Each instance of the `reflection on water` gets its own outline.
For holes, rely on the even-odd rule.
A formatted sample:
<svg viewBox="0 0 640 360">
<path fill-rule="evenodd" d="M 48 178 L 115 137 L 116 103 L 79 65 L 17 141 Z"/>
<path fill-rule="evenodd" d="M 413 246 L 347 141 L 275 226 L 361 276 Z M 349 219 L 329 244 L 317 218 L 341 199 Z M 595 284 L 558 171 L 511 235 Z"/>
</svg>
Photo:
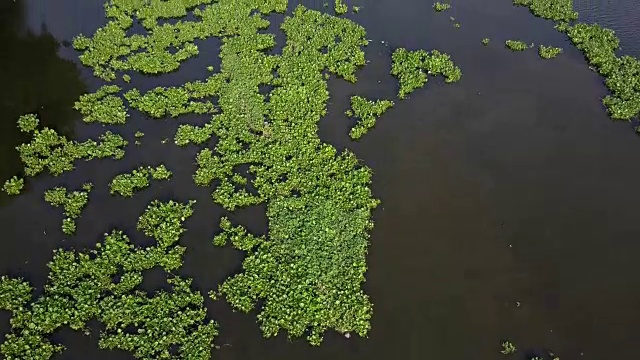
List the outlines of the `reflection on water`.
<svg viewBox="0 0 640 360">
<path fill-rule="evenodd" d="M 0 164 L 0 179 L 3 183 L 8 178 L 21 172 L 22 168 L 15 146 L 29 138 L 16 129 L 16 121 L 19 116 L 26 113 L 37 113 L 41 120 L 41 125 L 51 127 L 68 136 L 73 134 L 73 121 L 78 118 L 76 111 L 72 108 L 79 95 L 86 91 L 78 70 L 73 62 L 61 59 L 57 54 L 60 44 L 44 27 L 38 36 L 25 26 L 25 7 L 23 2 L 3 1 L 0 5 L 0 44 L 3 49 L 0 58 L 0 78 L 2 82 L 0 89 Z"/>
</svg>

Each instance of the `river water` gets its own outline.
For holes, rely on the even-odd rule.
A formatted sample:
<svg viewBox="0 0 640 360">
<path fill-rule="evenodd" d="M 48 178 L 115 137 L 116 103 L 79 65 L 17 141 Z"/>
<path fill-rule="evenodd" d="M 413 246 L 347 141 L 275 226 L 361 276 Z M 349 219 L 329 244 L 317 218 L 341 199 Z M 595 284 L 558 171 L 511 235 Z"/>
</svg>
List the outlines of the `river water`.
<svg viewBox="0 0 640 360">
<path fill-rule="evenodd" d="M 357 15 L 348 15 L 365 27 L 372 42 L 366 51 L 370 64 L 360 72 L 357 85 L 331 79 L 328 116 L 320 122 L 320 137 L 338 148 L 351 148 L 374 172 L 373 193 L 383 201 L 375 213 L 376 226 L 372 234 L 366 288 L 375 305 L 370 338 L 345 338 L 329 331 L 322 346 L 314 349 L 301 340 L 290 342 L 283 336 L 264 341 L 253 315 L 235 313 L 223 302 L 207 302 L 209 313 L 221 326 L 214 357 L 223 360 L 316 359 L 498 359 L 501 341 L 508 339 L 516 344 L 520 358 L 552 350 L 563 359 L 635 359 L 640 336 L 640 289 L 637 276 L 640 271 L 640 225 L 635 214 L 640 203 L 640 167 L 634 162 L 640 143 L 629 122 L 611 122 L 599 100 L 607 93 L 601 79 L 550 21 L 540 20 L 506 0 L 452 0 L 452 10 L 436 14 L 427 0 L 347 2 L 363 7 Z M 75 172 L 56 178 L 42 176 L 29 182 L 27 192 L 17 198 L 0 197 L 0 217 L 3 229 L 0 273 L 24 276 L 39 288 L 44 283 L 52 250 L 61 246 L 87 247 L 101 240 L 101 234 L 117 226 L 136 239 L 135 222 L 151 199 L 199 199 L 182 242 L 188 247 L 183 274 L 195 277 L 195 284 L 204 293 L 240 268 L 241 252 L 213 247 L 210 242 L 222 211 L 209 200 L 209 190 L 195 186 L 191 178 L 195 148 L 181 149 L 160 140 L 172 137 L 180 121 L 143 119 L 132 115 L 126 133 L 140 129 L 146 134 L 140 147 L 120 161 L 82 162 Z M 77 33 L 90 34 L 105 22 L 101 3 L 76 0 L 3 2 L 0 36 L 5 49 L 0 58 L 3 85 L 0 105 L 2 181 L 20 170 L 14 147 L 23 140 L 13 126 L 17 115 L 38 110 L 45 124 L 82 140 L 102 133 L 102 127 L 85 125 L 71 108 L 80 93 L 95 90 L 100 83 L 85 69 L 74 66 L 77 56 L 67 43 Z M 370 133 L 354 144 L 348 137 L 349 124 L 343 116 L 350 94 L 393 99 L 398 86 L 389 74 L 390 52 L 397 47 L 437 49 L 450 54 L 463 71 L 462 81 L 452 85 L 435 78 L 385 114 Z M 579 1 L 575 5 L 582 21 L 595 22 L 615 29 L 621 39 L 622 53 L 640 57 L 639 7 L 635 1 Z M 96 186 L 78 224 L 77 236 L 66 239 L 59 230 L 62 213 L 43 202 L 42 191 L 62 183 L 76 188 L 90 179 Z M 107 184 L 115 175 L 142 163 L 165 163 L 175 174 L 170 184 L 155 184 L 129 201 L 109 196 Z M 190 61 L 178 72 L 156 78 L 134 78 L 132 82 L 142 90 L 206 77 L 206 67 L 216 55 L 216 39 L 201 43 L 201 57 Z M 56 359 L 134 359 L 130 354 L 97 350 L 97 339 L 64 329 L 53 336 L 69 349 Z M 554 60 L 541 60 L 535 51 L 511 53 L 502 44 L 510 38 L 563 47 L 566 51 Z M 267 223 L 262 209 L 239 210 L 237 217 L 249 221 L 250 229 L 263 230 Z M 0 313 L 0 333 L 5 334 L 9 317 Z M 151 289 L 162 283 L 160 275 L 143 284 Z M 299 2 L 322 10 L 323 1 Z M 180 122 L 201 123 L 207 119 L 194 116 Z M 488 48 L 480 44 L 483 37 L 492 38 Z M 448 17 L 453 16 L 462 26 L 457 30 Z"/>
</svg>

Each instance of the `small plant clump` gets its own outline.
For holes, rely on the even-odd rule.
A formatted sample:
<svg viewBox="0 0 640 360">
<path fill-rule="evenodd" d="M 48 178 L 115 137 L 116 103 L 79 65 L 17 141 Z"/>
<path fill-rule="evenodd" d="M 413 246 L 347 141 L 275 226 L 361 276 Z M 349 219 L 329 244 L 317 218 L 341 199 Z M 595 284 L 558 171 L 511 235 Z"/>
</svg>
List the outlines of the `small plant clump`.
<svg viewBox="0 0 640 360">
<path fill-rule="evenodd" d="M 386 110 L 394 105 L 393 101 L 387 100 L 383 100 L 371 101 L 359 96 L 351 96 L 351 109 L 346 111 L 346 115 L 351 117 L 352 116 L 360 120 L 351 130 L 349 134 L 352 139 L 358 139 L 368 132 L 375 124 L 376 118 L 382 115 Z"/>
<path fill-rule="evenodd" d="M 539 48 L 539 54 L 541 58 L 545 59 L 549 59 L 554 58 L 561 53 L 562 53 L 563 49 L 562 48 L 550 46 L 540 45 Z"/>
<path fill-rule="evenodd" d="M 9 195 L 19 195 L 22 190 L 24 187 L 24 180 L 25 179 L 14 176 L 13 177 L 9 179 L 4 183 L 3 187 L 3 191 L 4 191 Z"/>
<path fill-rule="evenodd" d="M 62 223 L 62 230 L 64 234 L 71 235 L 75 233 L 76 228 L 75 219 L 78 218 L 88 202 L 89 194 L 92 188 L 92 184 L 87 183 L 82 186 L 83 191 L 78 191 L 68 192 L 68 190 L 63 187 L 58 187 L 46 191 L 44 195 L 45 201 L 55 207 L 63 207 L 65 217 Z"/>
<path fill-rule="evenodd" d="M 335 0 L 334 6 L 334 10 L 337 16 L 338 15 L 342 15 L 348 12 L 348 7 L 344 2 L 344 0 Z"/>
<path fill-rule="evenodd" d="M 482 39 L 482 43 L 484 46 L 488 46 L 489 42 L 490 44 L 490 39 L 488 38 L 484 38 Z"/>
<path fill-rule="evenodd" d="M 136 131 L 134 134 L 134 137 L 138 138 L 142 138 L 145 134 L 144 133 L 140 131 Z"/>
<path fill-rule="evenodd" d="M 150 178 L 154 180 L 169 180 L 173 174 L 164 165 L 160 165 L 155 168 L 148 166 L 142 166 L 134 170 L 130 173 L 125 173 L 117 175 L 110 183 L 110 190 L 111 194 L 118 194 L 125 197 L 132 197 L 134 193 L 149 186 L 150 184 Z"/>
<path fill-rule="evenodd" d="M 518 40 L 506 40 L 505 42 L 505 46 L 509 49 L 513 51 L 523 51 L 529 49 L 530 46 L 526 43 L 522 41 Z"/>
<path fill-rule="evenodd" d="M 398 48 L 392 55 L 392 65 L 391 74 L 398 78 L 400 87 L 398 95 L 399 99 L 403 99 L 410 93 L 426 84 L 427 80 L 427 74 L 434 76 L 441 75 L 445 77 L 445 83 L 451 83 L 460 80 L 462 73 L 459 67 L 455 65 L 448 54 L 442 53 L 437 50 L 427 52 L 423 50 L 409 51 L 403 48 Z"/>
<path fill-rule="evenodd" d="M 88 123 L 97 122 L 105 124 L 124 124 L 128 115 L 121 97 L 114 95 L 120 91 L 120 87 L 113 85 L 105 85 L 94 93 L 85 94 L 80 96 L 79 100 L 75 103 L 74 108 L 82 113 L 84 121 Z"/>
<path fill-rule="evenodd" d="M 433 5 L 433 7 L 436 12 L 440 12 L 445 11 L 451 8 L 451 6 L 449 3 L 445 3 L 435 2 Z"/>
<path fill-rule="evenodd" d="M 27 114 L 20 116 L 17 122 L 19 130 L 26 133 L 30 132 L 33 132 L 37 127 L 39 123 L 39 121 L 38 117 L 34 114 Z"/>
<path fill-rule="evenodd" d="M 514 344 L 507 340 L 502 343 L 502 349 L 500 352 L 505 355 L 507 355 L 514 354 L 517 350 Z"/>
</svg>

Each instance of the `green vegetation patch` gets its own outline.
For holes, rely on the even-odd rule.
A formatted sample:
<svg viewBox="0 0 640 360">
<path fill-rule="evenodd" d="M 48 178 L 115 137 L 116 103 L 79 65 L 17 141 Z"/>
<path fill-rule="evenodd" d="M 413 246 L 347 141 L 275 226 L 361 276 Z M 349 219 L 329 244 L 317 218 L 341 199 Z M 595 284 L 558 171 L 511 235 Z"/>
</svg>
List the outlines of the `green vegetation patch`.
<svg viewBox="0 0 640 360">
<path fill-rule="evenodd" d="M 342 15 L 348 12 L 348 7 L 344 2 L 344 0 L 335 0 L 334 6 L 334 10 L 337 16 L 338 15 Z"/>
<path fill-rule="evenodd" d="M 400 86 L 398 95 L 399 99 L 403 99 L 409 94 L 415 90 L 425 85 L 427 81 L 427 74 L 434 76 L 441 75 L 445 77 L 445 83 L 451 83 L 460 80 L 462 73 L 459 67 L 455 65 L 448 54 L 442 53 L 437 50 L 429 52 L 423 50 L 409 51 L 404 48 L 398 48 L 392 55 L 392 63 L 391 74 L 397 78 Z"/>
<path fill-rule="evenodd" d="M 55 207 L 63 207 L 65 217 L 62 223 L 62 229 L 63 233 L 70 235 L 74 234 L 76 229 L 75 219 L 79 217 L 82 211 L 85 207 L 88 201 L 90 192 L 93 186 L 92 184 L 88 183 L 83 185 L 83 190 L 70 192 L 65 187 L 58 187 L 46 191 L 44 195 L 45 201 Z"/>
<path fill-rule="evenodd" d="M 158 244 L 145 248 L 134 246 L 122 232 L 115 230 L 105 235 L 104 242 L 96 244 L 95 249 L 88 252 L 79 252 L 75 250 L 56 250 L 52 260 L 48 265 L 50 272 L 42 295 L 32 301 L 31 286 L 21 278 L 14 279 L 4 276 L 0 278 L 0 309 L 11 311 L 11 331 L 0 346 L 0 351 L 6 359 L 25 359 L 42 360 L 49 359 L 64 350 L 64 345 L 50 343 L 49 337 L 64 326 L 88 334 L 87 322 L 94 318 L 106 326 L 100 334 L 99 347 L 103 349 L 118 349 L 132 352 L 136 359 L 209 359 L 217 329 L 215 322 L 207 321 L 202 295 L 190 289 L 192 281 L 168 274 L 169 291 L 163 290 L 150 295 L 140 289 L 145 271 L 158 266 L 169 273 L 181 267 L 185 248 L 175 245 L 178 240 L 175 235 L 183 233 L 182 223 L 191 213 L 185 210 L 192 204 L 169 203 L 152 203 L 140 219 L 153 219 L 141 227 L 146 230 L 149 225 L 158 227 L 173 235 L 157 237 Z M 144 231 L 147 235 L 156 236 L 156 232 Z"/>
<path fill-rule="evenodd" d="M 513 4 L 516 5 L 528 7 L 532 13 L 536 16 L 560 22 L 570 22 L 576 20 L 578 17 L 578 13 L 573 10 L 573 0 L 513 0 Z"/>
<path fill-rule="evenodd" d="M 74 162 L 80 159 L 90 160 L 96 158 L 104 158 L 111 157 L 118 160 L 124 156 L 124 147 L 128 143 L 120 136 L 107 131 L 99 137 L 100 144 L 93 140 L 88 140 L 82 143 L 70 140 L 60 135 L 54 129 L 44 128 L 40 130 L 33 130 L 33 139 L 28 143 L 21 144 L 17 148 L 24 166 L 25 175 L 32 177 L 47 169 L 51 175 L 56 176 L 75 168 Z"/>
<path fill-rule="evenodd" d="M 611 94 L 603 98 L 603 103 L 612 119 L 629 120 L 636 117 L 640 114 L 640 60 L 630 56 L 624 56 L 618 57 L 615 52 L 619 47 L 619 41 L 613 30 L 603 28 L 596 24 L 577 23 L 569 26 L 570 21 L 577 19 L 577 14 L 572 9 L 572 0 L 559 1 L 545 0 L 515 0 L 514 4 L 527 6 L 534 15 L 557 21 L 555 27 L 559 31 L 566 33 L 574 45 L 583 52 L 590 65 L 594 66 L 605 79 L 605 83 Z M 636 127 L 636 131 L 640 132 L 640 127 Z"/>
<path fill-rule="evenodd" d="M 371 101 L 359 96 L 351 96 L 351 109 L 346 112 L 347 116 L 359 119 L 358 124 L 351 129 L 349 134 L 352 139 L 358 139 L 368 132 L 375 124 L 377 118 L 383 114 L 386 110 L 394 105 L 393 101 L 387 100 L 381 100 Z"/>
<path fill-rule="evenodd" d="M 75 104 L 74 108 L 82 113 L 84 121 L 88 123 L 97 122 L 105 124 L 124 124 L 128 115 L 121 97 L 115 95 L 122 89 L 115 85 L 105 85 L 93 93 L 81 95 L 79 99 Z"/>
<path fill-rule="evenodd" d="M 3 191 L 4 191 L 9 195 L 19 195 L 22 190 L 24 187 L 24 180 L 25 179 L 14 176 L 13 177 L 9 179 L 4 183 L 3 187 Z"/>
<path fill-rule="evenodd" d="M 118 194 L 125 197 L 132 197 L 134 193 L 150 186 L 150 178 L 154 180 L 169 180 L 173 174 L 164 165 L 160 165 L 155 168 L 148 166 L 142 166 L 134 170 L 130 173 L 125 173 L 117 175 L 110 183 L 110 190 L 111 194 Z"/>
<path fill-rule="evenodd" d="M 506 40 L 505 42 L 505 46 L 509 49 L 513 51 L 524 51 L 530 48 L 528 44 L 523 41 L 517 40 Z"/>
<path fill-rule="evenodd" d="M 451 6 L 449 3 L 445 3 L 435 2 L 433 5 L 433 9 L 438 12 L 446 11 L 447 10 L 451 8 Z"/>
<path fill-rule="evenodd" d="M 194 100 L 215 96 L 219 93 L 223 83 L 223 79 L 218 75 L 213 75 L 204 81 L 199 81 L 189 82 L 179 87 L 158 87 L 142 95 L 136 88 L 129 91 L 124 95 L 129 103 L 129 106 L 145 113 L 155 118 L 160 118 L 168 115 L 175 117 L 185 114 L 192 113 L 199 114 L 212 113 L 217 110 L 211 101 L 196 101 Z"/>
<path fill-rule="evenodd" d="M 482 43 L 485 47 L 486 46 L 490 43 L 490 39 L 488 38 L 484 38 L 482 39 Z"/>
<path fill-rule="evenodd" d="M 619 41 L 612 30 L 600 27 L 596 24 L 589 25 L 580 23 L 568 28 L 567 33 L 571 40 L 579 50 L 583 51 L 588 62 L 596 68 L 600 74 L 606 78 L 605 83 L 611 93 L 603 99 L 603 103 L 607 108 L 612 118 L 628 120 L 637 116 L 640 112 L 640 60 L 629 56 L 617 57 L 615 53 L 619 46 Z"/>
<path fill-rule="evenodd" d="M 27 114 L 20 116 L 17 122 L 19 130 L 23 132 L 33 132 L 37 127 L 39 123 L 39 121 L 38 117 L 34 114 Z"/>
<path fill-rule="evenodd" d="M 562 48 L 550 46 L 540 45 L 539 48 L 539 54 L 541 58 L 545 59 L 549 59 L 554 58 L 561 53 L 562 53 L 563 49 Z"/>
</svg>

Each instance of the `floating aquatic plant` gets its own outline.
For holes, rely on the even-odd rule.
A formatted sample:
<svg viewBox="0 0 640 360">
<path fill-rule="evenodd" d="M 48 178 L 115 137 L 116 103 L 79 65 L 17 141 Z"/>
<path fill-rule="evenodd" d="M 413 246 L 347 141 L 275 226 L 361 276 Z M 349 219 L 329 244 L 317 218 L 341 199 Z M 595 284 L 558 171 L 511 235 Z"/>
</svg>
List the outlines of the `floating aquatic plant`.
<svg viewBox="0 0 640 360">
<path fill-rule="evenodd" d="M 360 120 L 358 122 L 350 131 L 350 135 L 352 139 L 358 139 L 368 132 L 375 124 L 376 118 L 382 115 L 386 110 L 394 105 L 393 101 L 387 100 L 381 100 L 371 101 L 359 96 L 351 96 L 351 109 L 347 111 L 346 115 L 351 117 L 352 116 Z"/>
<path fill-rule="evenodd" d="M 530 46 L 526 43 L 522 41 L 518 40 L 506 40 L 505 42 L 505 46 L 509 49 L 513 51 L 522 51 L 527 50 Z"/>
<path fill-rule="evenodd" d="M 140 131 L 136 131 L 134 134 L 134 137 L 138 138 L 142 138 L 144 135 L 144 133 Z"/>
<path fill-rule="evenodd" d="M 35 114 L 26 114 L 21 116 L 20 116 L 17 122 L 18 126 L 19 129 L 23 132 L 33 132 L 37 127 L 39 123 L 39 120 Z"/>
<path fill-rule="evenodd" d="M 334 8 L 336 15 L 341 15 L 345 14 L 348 10 L 348 6 L 344 3 L 344 0 L 335 0 L 334 7 Z"/>
<path fill-rule="evenodd" d="M 65 187 L 58 187 L 46 191 L 44 195 L 45 201 L 55 207 L 62 207 L 64 210 L 65 219 L 63 219 L 62 226 L 63 234 L 72 235 L 76 230 L 75 219 L 79 217 L 82 211 L 88 202 L 89 194 L 92 188 L 92 184 L 88 183 L 83 185 L 83 191 L 77 191 L 69 192 Z"/>
<path fill-rule="evenodd" d="M 445 3 L 435 2 L 433 5 L 434 10 L 438 12 L 441 12 L 447 10 L 451 8 L 451 6 L 449 3 Z"/>
<path fill-rule="evenodd" d="M 19 195 L 22 190 L 24 187 L 24 179 L 16 176 L 13 176 L 13 177 L 9 179 L 5 182 L 3 186 L 3 190 L 9 195 Z"/>
<path fill-rule="evenodd" d="M 539 47 L 539 54 L 541 58 L 545 59 L 549 59 L 554 58 L 558 55 L 563 52 L 562 48 L 549 46 L 541 45 Z"/>
<path fill-rule="evenodd" d="M 214 128 L 212 123 L 208 123 L 201 127 L 185 124 L 179 126 L 174 139 L 175 144 L 179 146 L 185 146 L 189 144 L 194 144 L 198 145 L 206 143 L 210 139 L 214 132 Z"/>
<path fill-rule="evenodd" d="M 557 21 L 555 28 L 559 31 L 566 33 L 577 48 L 582 51 L 590 65 L 594 66 L 601 75 L 605 77 L 605 83 L 611 94 L 603 98 L 603 103 L 612 119 L 629 120 L 640 115 L 640 59 L 628 56 L 618 57 L 615 53 L 619 46 L 619 40 L 612 30 L 601 27 L 597 24 L 576 23 L 575 25 L 569 25 L 569 21 L 577 19 L 577 14 L 572 9 L 572 0 L 563 0 L 558 2 L 549 0 L 516 0 L 515 4 L 527 6 L 534 15 Z"/>
<path fill-rule="evenodd" d="M 528 7 L 533 14 L 543 18 L 561 22 L 570 22 L 577 19 L 578 13 L 573 10 L 573 0 L 513 0 L 513 4 Z"/>
<path fill-rule="evenodd" d="M 75 103 L 74 108 L 82 113 L 84 121 L 88 123 L 97 122 L 105 124 L 124 124 L 128 115 L 124 106 L 123 100 L 118 96 L 114 95 L 120 91 L 120 87 L 113 85 L 105 85 L 99 89 L 94 93 L 85 94 L 80 96 L 79 100 Z"/>
<path fill-rule="evenodd" d="M 442 53 L 437 50 L 427 52 L 423 50 L 409 51 L 403 48 L 395 49 L 392 55 L 392 63 L 391 74 L 398 78 L 400 88 L 398 95 L 399 99 L 404 99 L 408 94 L 421 87 L 427 82 L 427 73 L 434 76 L 441 75 L 445 77 L 445 82 L 449 83 L 458 81 L 461 77 L 462 73 L 459 67 L 455 65 L 448 54 Z"/>
<path fill-rule="evenodd" d="M 125 197 L 132 197 L 134 193 L 149 186 L 150 184 L 150 178 L 154 180 L 169 180 L 173 174 L 164 165 L 160 165 L 155 168 L 148 166 L 142 166 L 134 170 L 130 173 L 125 173 L 117 175 L 110 183 L 110 190 L 111 194 L 118 194 Z"/>
<path fill-rule="evenodd" d="M 26 176 L 34 176 L 40 173 L 46 169 L 54 176 L 58 176 L 64 172 L 73 170 L 75 161 L 81 159 L 90 160 L 96 158 L 104 158 L 111 157 L 118 160 L 124 156 L 124 151 L 122 148 L 128 144 L 121 136 L 108 131 L 99 136 L 100 144 L 93 140 L 88 140 L 81 143 L 75 141 L 69 140 L 65 137 L 58 134 L 54 129 L 44 128 L 41 130 L 33 130 L 33 139 L 28 143 L 21 144 L 17 148 L 24 166 L 24 171 Z"/>
<path fill-rule="evenodd" d="M 190 289 L 191 280 L 173 276 L 168 279 L 169 291 L 163 290 L 150 295 L 139 289 L 143 279 L 143 272 L 158 266 L 168 272 L 174 271 L 181 266 L 185 248 L 175 245 L 177 239 L 160 235 L 156 246 L 141 248 L 134 245 L 121 231 L 114 231 L 105 235 L 104 242 L 96 244 L 95 249 L 84 253 L 73 250 L 56 250 L 52 260 L 48 265 L 50 272 L 42 295 L 30 303 L 32 296 L 30 285 L 20 278 L 14 279 L 4 276 L 0 278 L 0 309 L 11 311 L 11 331 L 0 346 L 0 351 L 6 359 L 22 359 L 45 360 L 64 350 L 62 345 L 51 343 L 47 338 L 63 326 L 89 334 L 88 320 L 95 319 L 105 325 L 105 329 L 100 335 L 99 348 L 130 351 L 137 359 L 172 359 L 176 358 L 202 360 L 209 359 L 214 338 L 217 334 L 217 325 L 211 321 L 207 322 L 202 295 Z M 174 235 L 183 232 L 182 223 L 191 213 L 184 209 L 192 204 L 181 204 L 177 221 L 174 212 L 159 214 L 153 210 L 163 208 L 156 202 L 140 218 L 153 219 L 150 223 Z M 144 230 L 147 235 L 156 236 L 156 232 Z"/>
<path fill-rule="evenodd" d="M 175 201 L 163 202 L 155 200 L 147 206 L 145 211 L 140 217 L 137 224 L 137 229 L 146 235 L 155 239 L 160 247 L 164 249 L 177 243 L 180 237 L 186 230 L 181 224 L 193 214 L 192 205 L 197 201 L 191 200 L 186 203 L 180 203 Z"/>
<path fill-rule="evenodd" d="M 489 38 L 483 38 L 482 40 L 482 44 L 485 46 L 487 46 L 489 44 L 490 40 Z"/>
<path fill-rule="evenodd" d="M 505 341 L 501 344 L 503 349 L 500 352 L 505 355 L 507 355 L 514 354 L 517 350 L 514 344 L 507 340 L 508 341 Z"/>
</svg>

